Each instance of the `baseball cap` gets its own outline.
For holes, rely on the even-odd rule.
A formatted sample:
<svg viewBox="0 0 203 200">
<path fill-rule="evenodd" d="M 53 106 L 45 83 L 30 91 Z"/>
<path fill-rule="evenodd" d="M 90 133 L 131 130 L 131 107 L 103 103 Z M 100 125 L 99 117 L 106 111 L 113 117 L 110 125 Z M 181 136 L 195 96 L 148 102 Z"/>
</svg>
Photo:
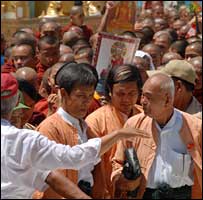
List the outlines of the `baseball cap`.
<svg viewBox="0 0 203 200">
<path fill-rule="evenodd" d="M 184 60 L 171 60 L 170 62 L 166 64 L 164 68 L 160 69 L 164 72 L 169 75 L 173 77 L 179 78 L 192 84 L 195 85 L 196 75 L 196 73 L 192 65 L 188 62 Z"/>
<path fill-rule="evenodd" d="M 19 102 L 17 106 L 12 110 L 14 111 L 20 109 L 30 109 L 30 107 L 29 107 L 24 104 L 24 100 L 22 92 L 19 90 L 18 89 L 19 97 Z"/>
<path fill-rule="evenodd" d="M 149 77 L 157 73 L 163 73 L 168 75 L 172 77 L 175 77 L 188 82 L 194 85 L 195 85 L 196 75 L 196 73 L 192 65 L 188 62 L 184 60 L 171 60 L 164 67 L 159 70 L 155 70 L 147 71 L 147 73 Z"/>
<path fill-rule="evenodd" d="M 18 83 L 15 77 L 9 73 L 1 73 L 1 99 L 5 99 L 13 96 L 17 93 L 18 89 Z"/>
</svg>

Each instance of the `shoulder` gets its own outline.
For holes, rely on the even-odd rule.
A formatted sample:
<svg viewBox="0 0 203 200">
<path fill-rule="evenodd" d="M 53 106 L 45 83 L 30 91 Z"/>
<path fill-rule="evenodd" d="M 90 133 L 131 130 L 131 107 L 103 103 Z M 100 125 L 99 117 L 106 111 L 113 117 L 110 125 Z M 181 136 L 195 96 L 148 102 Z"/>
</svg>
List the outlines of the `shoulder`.
<svg viewBox="0 0 203 200">
<path fill-rule="evenodd" d="M 95 119 L 101 118 L 99 117 L 104 117 L 106 114 L 107 113 L 110 111 L 111 111 L 111 106 L 109 105 L 105 105 L 101 107 L 96 110 L 90 114 L 86 117 L 86 120 L 92 119 L 96 118 Z"/>
<path fill-rule="evenodd" d="M 142 124 L 147 124 L 152 122 L 152 118 L 151 118 L 147 116 L 142 112 L 140 113 L 135 115 L 131 117 L 126 121 L 126 125 L 128 126 L 137 127 L 138 125 L 140 126 Z"/>
<path fill-rule="evenodd" d="M 185 124 L 189 127 L 196 129 L 201 129 L 202 125 L 202 123 L 201 119 L 198 118 L 193 115 L 190 114 L 179 110 L 180 113 L 182 114 Z"/>
<path fill-rule="evenodd" d="M 40 130 L 46 128 L 50 129 L 51 128 L 56 127 L 59 122 L 60 124 L 62 120 L 63 121 L 60 116 L 56 113 L 53 114 L 42 121 L 37 128 L 37 130 Z"/>
</svg>

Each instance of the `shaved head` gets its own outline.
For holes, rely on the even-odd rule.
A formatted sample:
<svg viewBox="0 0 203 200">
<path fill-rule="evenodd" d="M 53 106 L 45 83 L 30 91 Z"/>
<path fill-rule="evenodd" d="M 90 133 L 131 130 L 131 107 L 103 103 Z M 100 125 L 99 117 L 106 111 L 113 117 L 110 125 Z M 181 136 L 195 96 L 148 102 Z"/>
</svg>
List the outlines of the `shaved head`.
<svg viewBox="0 0 203 200">
<path fill-rule="evenodd" d="M 167 52 L 169 53 L 165 53 L 162 58 L 162 64 L 166 64 L 167 63 L 171 60 L 175 60 L 174 59 L 178 60 L 182 60 L 183 59 L 180 54 L 173 52 Z"/>
<path fill-rule="evenodd" d="M 15 77 L 16 75 L 16 79 L 21 80 L 25 80 L 35 87 L 37 90 L 38 92 L 39 86 L 37 82 L 37 73 L 33 68 L 27 67 L 21 67 L 23 68 L 19 68 L 16 72 Z"/>
<path fill-rule="evenodd" d="M 173 107 L 175 88 L 173 80 L 168 76 L 168 75 L 160 73 L 156 73 L 147 79 L 144 85 L 142 90 L 141 103 L 142 104 L 145 115 L 146 115 L 156 120 L 159 125 L 165 125 L 171 117 L 174 107 Z"/>
<path fill-rule="evenodd" d="M 83 13 L 83 7 L 81 6 L 73 6 L 70 11 L 70 15 L 81 14 Z"/>
<path fill-rule="evenodd" d="M 150 86 L 156 88 L 156 90 L 162 93 L 163 92 L 167 92 L 171 95 L 170 96 L 174 98 L 175 89 L 173 80 L 167 75 L 162 73 L 157 73 L 148 78 L 146 82 L 144 83 L 147 84 L 145 85 L 150 84 Z"/>
<path fill-rule="evenodd" d="M 202 56 L 202 43 L 200 42 L 195 42 L 191 44 L 186 47 L 185 54 L 186 59 L 188 59 L 188 60 L 194 57 L 201 56 Z"/>
</svg>

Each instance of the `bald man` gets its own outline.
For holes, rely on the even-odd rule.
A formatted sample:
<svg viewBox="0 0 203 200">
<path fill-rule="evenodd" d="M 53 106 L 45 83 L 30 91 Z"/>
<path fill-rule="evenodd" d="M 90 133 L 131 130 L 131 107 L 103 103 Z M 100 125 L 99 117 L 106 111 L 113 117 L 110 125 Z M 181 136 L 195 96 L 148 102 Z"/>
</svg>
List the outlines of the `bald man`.
<svg viewBox="0 0 203 200">
<path fill-rule="evenodd" d="M 171 60 L 175 60 L 173 59 L 182 60 L 183 59 L 180 54 L 173 52 L 167 52 L 169 53 L 165 53 L 162 58 L 162 63 L 161 61 L 162 65 L 168 64 L 167 63 Z"/>
<path fill-rule="evenodd" d="M 154 38 L 154 44 L 158 45 L 161 49 L 163 53 L 166 53 L 168 50 L 171 44 L 172 40 L 172 39 L 167 31 L 166 33 L 164 32 L 162 33 L 157 37 Z M 157 33 L 158 35 L 158 32 Z"/>
<path fill-rule="evenodd" d="M 160 18 L 156 18 L 154 19 L 155 23 L 155 32 L 157 32 L 161 30 L 166 29 L 168 27 L 168 23 L 167 23 L 166 19 Z"/>
<path fill-rule="evenodd" d="M 60 52 L 60 56 L 67 53 L 73 53 L 73 49 L 72 51 L 71 47 L 68 46 L 63 44 L 60 44 L 60 49 L 59 47 Z"/>
<path fill-rule="evenodd" d="M 142 130 L 145 130 L 150 137 L 148 140 L 135 138 L 128 140 L 119 141 L 115 155 L 112 162 L 113 171 L 111 177 L 116 190 L 120 190 L 124 194 L 137 188 L 137 193 L 136 198 L 151 199 L 155 198 L 158 199 L 170 198 L 174 199 L 179 198 L 184 198 L 188 199 L 193 198 L 202 198 L 202 160 L 201 145 L 202 121 L 193 116 L 175 109 L 173 106 L 175 87 L 172 79 L 166 75 L 158 73 L 152 76 L 146 81 L 143 87 L 141 102 L 145 113 L 143 113 L 136 115 L 128 119 L 124 127 L 136 127 Z M 127 180 L 122 173 L 123 164 L 125 159 L 124 152 L 126 148 L 134 148 L 137 154 L 141 168 L 142 175 L 136 180 Z"/>
<path fill-rule="evenodd" d="M 62 36 L 61 33 L 61 26 L 57 23 L 53 21 L 48 21 L 50 22 L 46 22 L 41 26 L 40 37 L 47 36 L 47 35 L 56 37 L 60 40 Z"/>
<path fill-rule="evenodd" d="M 192 64 L 195 70 L 197 77 L 196 82 L 195 89 L 193 94 L 202 105 L 202 57 L 200 56 L 198 56 L 193 58 L 188 62 Z"/>
<path fill-rule="evenodd" d="M 38 92 L 39 88 L 39 85 L 37 79 L 37 72 L 33 69 L 29 67 L 21 67 L 23 68 L 19 68 L 16 72 L 16 78 L 18 79 L 22 79 L 27 81 L 32 85 L 33 85 Z"/>
<path fill-rule="evenodd" d="M 83 24 L 84 22 L 84 14 L 82 6 L 73 6 L 70 11 L 70 24 L 69 24 L 66 26 L 62 28 L 62 33 L 66 32 L 73 26 L 77 26 L 81 28 L 82 29 L 86 40 L 89 41 L 90 38 L 93 33 L 92 29 L 91 29 L 87 26 Z"/>
<path fill-rule="evenodd" d="M 202 56 L 202 43 L 200 42 L 195 42 L 190 44 L 186 47 L 185 52 L 185 57 L 188 61 L 189 60 L 194 57 L 201 56 Z"/>
<path fill-rule="evenodd" d="M 72 53 L 67 53 L 62 55 L 61 55 L 59 59 L 59 62 L 71 62 L 75 61 L 74 56 L 74 54 Z"/>
<path fill-rule="evenodd" d="M 77 32 L 69 30 L 70 31 L 65 32 L 63 36 L 62 41 L 63 45 L 69 46 L 71 49 L 72 47 L 80 38 L 79 34 Z"/>
<path fill-rule="evenodd" d="M 152 12 L 153 18 L 164 18 L 164 10 L 163 6 L 159 5 L 156 5 L 152 7 Z"/>
<path fill-rule="evenodd" d="M 161 56 L 162 52 L 159 46 L 151 43 L 152 44 L 149 44 L 145 45 L 142 49 L 142 51 L 147 52 L 152 57 L 153 63 L 155 67 L 156 68 L 160 66 L 161 64 Z"/>
<path fill-rule="evenodd" d="M 34 47 L 30 44 L 21 43 L 16 45 L 12 48 L 12 58 L 14 65 L 16 69 L 16 70 L 22 67 L 30 67 L 34 69 L 35 69 L 37 60 L 36 57 L 36 52 Z"/>
</svg>

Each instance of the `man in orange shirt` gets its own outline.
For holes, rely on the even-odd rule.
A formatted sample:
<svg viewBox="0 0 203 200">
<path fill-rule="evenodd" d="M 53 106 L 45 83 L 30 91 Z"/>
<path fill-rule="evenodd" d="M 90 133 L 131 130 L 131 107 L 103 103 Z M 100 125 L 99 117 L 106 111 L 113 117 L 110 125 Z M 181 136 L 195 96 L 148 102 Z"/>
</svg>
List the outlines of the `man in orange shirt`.
<svg viewBox="0 0 203 200">
<path fill-rule="evenodd" d="M 58 94 L 60 97 L 60 106 L 56 113 L 53 114 L 44 120 L 37 128 L 37 130 L 50 139 L 55 141 L 58 143 L 64 144 L 72 146 L 83 143 L 90 137 L 93 137 L 87 131 L 87 126 L 83 119 L 86 114 L 87 110 L 92 99 L 93 94 L 97 83 L 97 78 L 95 75 L 95 69 L 91 66 L 87 64 L 78 64 L 74 62 L 70 63 L 59 69 L 55 77 L 55 83 L 59 88 Z M 89 189 L 93 187 L 93 194 L 95 189 L 96 190 L 95 194 L 100 195 L 101 185 L 101 181 L 95 181 L 91 172 L 94 168 L 95 163 L 91 163 L 79 171 L 73 170 L 67 170 L 63 169 L 57 170 L 66 177 L 67 177 L 71 180 L 76 184 L 80 184 L 85 182 L 89 185 Z M 50 188 L 43 193 L 43 198 L 63 198 L 57 194 Z M 90 192 L 89 195 L 92 195 L 90 191 L 85 192 Z"/>
<path fill-rule="evenodd" d="M 113 159 L 113 170 L 111 178 L 114 183 L 115 189 L 124 192 L 130 191 L 137 188 L 137 194 L 136 198 L 144 198 L 151 199 L 158 196 L 162 199 L 169 198 L 183 198 L 189 199 L 192 198 L 202 198 L 202 121 L 193 116 L 173 108 L 173 104 L 175 89 L 173 81 L 169 76 L 165 74 L 158 73 L 152 76 L 144 83 L 141 101 L 144 112 L 131 118 L 126 122 L 125 127 L 129 127 L 138 128 L 145 131 L 151 137 L 148 139 L 133 138 L 132 140 L 124 140 L 118 143 L 117 150 Z M 125 159 L 124 150 L 129 147 L 134 148 L 136 151 L 140 163 L 142 174 L 137 180 L 129 180 L 125 179 L 122 173 L 123 165 Z"/>
<path fill-rule="evenodd" d="M 60 57 L 60 53 L 59 48 L 60 46 L 59 41 L 56 37 L 52 36 L 44 36 L 40 38 L 38 42 L 38 49 L 39 51 L 38 56 L 39 62 L 36 67 L 37 71 L 39 84 L 41 83 L 42 78 L 45 71 L 52 66 L 58 61 Z"/>
<path fill-rule="evenodd" d="M 94 112 L 87 116 L 86 121 L 88 126 L 95 135 L 101 137 L 110 133 L 115 130 L 122 128 L 126 120 L 130 117 L 143 111 L 142 110 L 141 106 L 137 105 L 136 104 L 138 97 L 141 92 L 142 83 L 140 74 L 138 70 L 135 66 L 129 65 L 120 65 L 122 66 L 113 67 L 107 76 L 107 80 L 106 82 L 107 86 L 106 88 L 109 94 L 110 102 L 106 105 L 98 109 Z M 116 148 L 115 144 L 102 158 L 102 163 L 105 176 L 105 179 L 108 198 L 113 198 L 114 194 L 113 195 L 112 185 L 110 177 L 112 170 L 111 164 L 111 160 L 114 155 Z"/>
</svg>

